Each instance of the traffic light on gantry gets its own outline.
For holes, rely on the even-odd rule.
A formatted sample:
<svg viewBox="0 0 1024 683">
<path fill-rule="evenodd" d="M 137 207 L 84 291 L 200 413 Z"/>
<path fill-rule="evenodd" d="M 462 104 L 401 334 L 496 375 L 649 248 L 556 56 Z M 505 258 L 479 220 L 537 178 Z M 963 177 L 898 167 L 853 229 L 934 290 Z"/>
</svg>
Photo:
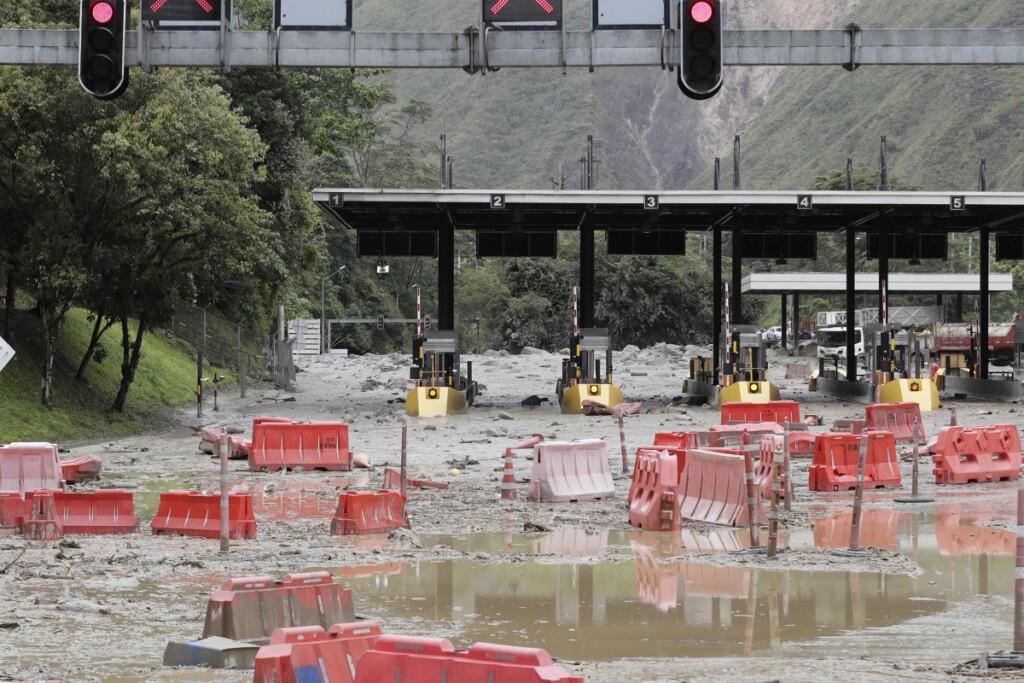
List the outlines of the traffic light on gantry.
<svg viewBox="0 0 1024 683">
<path fill-rule="evenodd" d="M 127 24 L 127 9 L 126 0 L 80 0 L 79 81 L 88 93 L 102 99 L 109 99 L 119 96 L 127 85 L 128 76 L 125 61 L 125 36 Z"/>
<path fill-rule="evenodd" d="M 680 54 L 679 85 L 684 94 L 693 99 L 701 100 L 709 98 L 716 94 L 721 87 L 723 79 L 723 29 L 721 0 L 680 0 Z"/>
</svg>

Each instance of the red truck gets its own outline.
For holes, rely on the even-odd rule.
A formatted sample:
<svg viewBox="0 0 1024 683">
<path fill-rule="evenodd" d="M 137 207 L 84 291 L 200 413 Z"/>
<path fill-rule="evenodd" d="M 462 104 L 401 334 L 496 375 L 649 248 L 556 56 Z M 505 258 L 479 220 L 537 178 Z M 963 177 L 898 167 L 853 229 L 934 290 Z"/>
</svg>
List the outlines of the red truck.
<svg viewBox="0 0 1024 683">
<path fill-rule="evenodd" d="M 978 328 L 977 324 L 957 323 L 936 323 L 934 327 L 934 344 L 937 353 L 960 353 L 966 355 L 972 351 L 972 336 L 975 340 L 973 349 L 977 352 L 977 343 Z M 1015 348 L 1015 322 L 1009 322 L 989 325 L 989 360 L 994 365 L 1009 365 L 1013 363 Z"/>
</svg>

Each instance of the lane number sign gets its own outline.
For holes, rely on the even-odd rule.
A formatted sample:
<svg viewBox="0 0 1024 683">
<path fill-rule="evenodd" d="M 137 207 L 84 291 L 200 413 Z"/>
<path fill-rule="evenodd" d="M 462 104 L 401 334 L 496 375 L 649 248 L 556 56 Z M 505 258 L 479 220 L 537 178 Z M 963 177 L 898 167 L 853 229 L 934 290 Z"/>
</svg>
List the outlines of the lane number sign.
<svg viewBox="0 0 1024 683">
<path fill-rule="evenodd" d="M 495 209 L 502 209 L 506 208 L 506 198 L 504 194 L 492 194 L 490 197 L 490 208 Z"/>
<path fill-rule="evenodd" d="M 644 209 L 649 210 L 655 210 L 659 209 L 660 205 L 659 195 L 644 195 Z"/>
<path fill-rule="evenodd" d="M 797 195 L 797 210 L 809 210 L 813 209 L 813 199 L 812 195 Z"/>
<path fill-rule="evenodd" d="M 950 211 L 962 211 L 966 210 L 966 196 L 950 196 Z"/>
</svg>

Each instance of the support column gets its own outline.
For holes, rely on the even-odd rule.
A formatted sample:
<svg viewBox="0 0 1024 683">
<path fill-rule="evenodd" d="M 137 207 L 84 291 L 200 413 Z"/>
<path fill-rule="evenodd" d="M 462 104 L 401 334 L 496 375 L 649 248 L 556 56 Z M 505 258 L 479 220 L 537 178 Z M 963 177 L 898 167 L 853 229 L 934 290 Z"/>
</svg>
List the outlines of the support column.
<svg viewBox="0 0 1024 683">
<path fill-rule="evenodd" d="M 740 254 L 739 242 L 742 238 L 740 229 L 732 229 L 732 281 L 730 295 L 730 299 L 732 318 L 733 324 L 745 324 L 746 320 L 743 315 L 741 286 L 742 282 L 742 260 Z"/>
<path fill-rule="evenodd" d="M 787 345 L 787 329 L 788 325 L 787 306 L 788 295 L 784 292 L 781 296 L 781 347 L 784 349 L 788 348 Z M 795 345 L 798 346 L 798 336 Z"/>
<path fill-rule="evenodd" d="M 858 366 L 855 351 L 855 316 L 856 294 L 855 274 L 856 264 L 856 233 L 851 227 L 846 230 L 846 274 L 846 305 L 847 329 L 846 346 L 847 368 L 847 381 L 857 381 Z"/>
<path fill-rule="evenodd" d="M 888 226 L 888 219 L 883 219 L 883 225 L 878 234 L 879 254 L 878 281 L 878 299 L 879 321 L 884 327 L 888 328 L 887 321 L 882 318 L 884 314 L 881 291 L 881 284 L 883 280 L 888 283 L 889 277 L 889 250 L 890 234 Z"/>
<path fill-rule="evenodd" d="M 796 338 L 799 339 L 800 319 L 800 297 L 799 293 L 793 292 L 793 317 L 795 322 Z"/>
<path fill-rule="evenodd" d="M 963 322 L 963 294 L 958 292 L 955 296 L 954 305 L 953 322 Z"/>
<path fill-rule="evenodd" d="M 713 348 L 714 384 L 718 386 L 721 363 L 721 350 L 723 318 L 722 246 L 722 230 L 716 226 L 713 230 L 713 253 L 712 257 L 713 297 L 712 344 Z"/>
<path fill-rule="evenodd" d="M 580 324 L 582 328 L 593 328 L 594 324 L 596 305 L 594 252 L 595 230 L 591 225 L 585 225 L 581 228 L 580 241 Z"/>
<path fill-rule="evenodd" d="M 980 232 L 979 257 L 979 268 L 980 282 L 979 295 L 980 299 L 979 304 L 979 378 L 988 379 L 988 367 L 990 358 L 989 349 L 990 295 L 990 284 L 989 280 L 990 274 L 990 229 L 982 228 Z"/>
<path fill-rule="evenodd" d="M 454 231 L 454 225 L 446 225 L 439 228 L 438 235 L 438 290 L 437 294 L 438 302 L 438 330 L 454 330 L 454 284 L 455 262 Z"/>
</svg>

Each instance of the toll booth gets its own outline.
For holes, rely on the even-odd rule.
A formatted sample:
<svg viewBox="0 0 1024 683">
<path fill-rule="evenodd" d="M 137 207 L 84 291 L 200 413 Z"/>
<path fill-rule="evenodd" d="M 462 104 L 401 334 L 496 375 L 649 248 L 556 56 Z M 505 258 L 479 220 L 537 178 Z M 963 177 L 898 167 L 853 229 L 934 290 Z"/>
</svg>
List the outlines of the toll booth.
<svg viewBox="0 0 1024 683">
<path fill-rule="evenodd" d="M 923 412 L 940 408 L 937 386 L 932 380 L 923 375 L 923 361 L 920 345 L 910 330 L 891 330 L 871 329 L 878 326 L 870 326 L 864 330 L 872 352 L 866 353 L 869 375 L 879 387 L 878 399 L 880 403 L 893 404 L 910 402 L 919 404 Z"/>
<path fill-rule="evenodd" d="M 767 344 L 754 326 L 746 325 L 734 325 L 732 330 L 722 337 L 726 340 L 727 350 L 723 355 L 722 384 L 720 395 L 720 403 L 745 402 L 763 403 L 779 400 L 779 389 L 770 383 L 767 376 Z"/>
<path fill-rule="evenodd" d="M 611 407 L 623 402 L 623 392 L 613 384 L 613 354 L 608 330 L 604 328 L 584 328 L 570 338 L 570 357 L 562 360 L 562 373 L 556 384 L 556 390 L 562 414 L 582 414 L 584 400 L 594 401 Z"/>
<path fill-rule="evenodd" d="M 447 330 L 427 331 L 413 340 L 413 366 L 409 375 L 416 385 L 408 395 L 406 401 L 406 411 L 409 416 L 430 417 L 465 414 L 475 398 L 479 386 L 472 380 L 472 363 L 466 362 L 466 375 L 462 374 L 458 335 L 455 331 Z"/>
</svg>

